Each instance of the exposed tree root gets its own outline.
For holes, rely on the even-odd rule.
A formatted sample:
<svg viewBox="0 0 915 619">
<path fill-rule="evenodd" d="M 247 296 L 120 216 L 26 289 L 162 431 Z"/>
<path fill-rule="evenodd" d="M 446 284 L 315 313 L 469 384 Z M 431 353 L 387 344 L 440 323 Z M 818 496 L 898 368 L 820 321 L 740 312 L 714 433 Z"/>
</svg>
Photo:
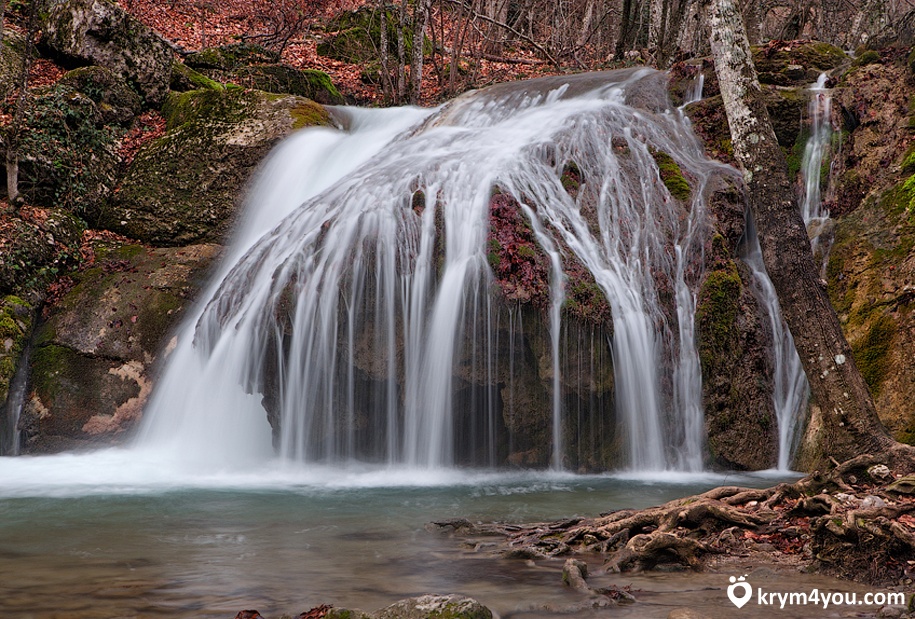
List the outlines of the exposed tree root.
<svg viewBox="0 0 915 619">
<path fill-rule="evenodd" d="M 522 526 L 497 524 L 460 529 L 459 535 L 498 535 L 506 538 L 502 556 L 539 559 L 578 553 L 596 553 L 605 557 L 605 570 L 613 572 L 652 569 L 661 566 L 701 570 L 709 556 L 716 554 L 743 554 L 754 549 L 797 556 L 822 572 L 873 584 L 897 584 L 915 571 L 915 476 L 908 475 L 914 464 L 901 453 L 857 456 L 826 473 L 816 472 L 794 483 L 759 489 L 726 486 L 643 510 L 621 510 L 590 518 Z M 568 583 L 586 590 L 585 573 L 575 573 L 567 561 Z"/>
</svg>

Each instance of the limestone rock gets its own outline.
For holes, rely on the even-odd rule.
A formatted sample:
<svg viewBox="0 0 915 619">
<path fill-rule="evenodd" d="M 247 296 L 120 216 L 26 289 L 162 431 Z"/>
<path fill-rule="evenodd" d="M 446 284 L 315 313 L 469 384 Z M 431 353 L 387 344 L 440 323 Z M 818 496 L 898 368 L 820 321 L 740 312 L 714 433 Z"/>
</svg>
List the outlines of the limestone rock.
<svg viewBox="0 0 915 619">
<path fill-rule="evenodd" d="M 152 30 L 108 0 L 71 0 L 73 1 L 53 3 L 44 28 L 44 42 L 56 52 L 72 62 L 103 66 L 128 80 L 151 106 L 160 104 L 168 93 L 172 64 L 173 52 L 166 42 Z"/>
<path fill-rule="evenodd" d="M 108 210 L 101 217 L 101 226 L 154 245 L 169 246 L 221 241 L 232 224 L 248 178 L 271 148 L 294 130 L 311 125 L 331 125 L 330 117 L 322 106 L 303 98 L 230 88 L 226 90 L 202 89 L 171 95 L 164 109 L 168 122 L 168 134 L 145 145 L 136 156 Z"/>
<path fill-rule="evenodd" d="M 47 320 L 39 327 L 31 357 L 28 393 L 20 424 L 23 433 L 23 451 L 27 453 L 48 453 L 94 443 L 112 443 L 122 439 L 137 423 L 152 386 L 151 369 L 169 332 L 174 328 L 219 250 L 216 245 L 202 245 L 176 249 L 149 249 L 136 245 L 98 246 L 96 265 L 73 275 L 75 286 L 50 308 Z"/>
<path fill-rule="evenodd" d="M 474 599 L 452 594 L 450 595 L 425 595 L 399 601 L 375 613 L 375 619 L 492 619 L 492 612 Z"/>
</svg>

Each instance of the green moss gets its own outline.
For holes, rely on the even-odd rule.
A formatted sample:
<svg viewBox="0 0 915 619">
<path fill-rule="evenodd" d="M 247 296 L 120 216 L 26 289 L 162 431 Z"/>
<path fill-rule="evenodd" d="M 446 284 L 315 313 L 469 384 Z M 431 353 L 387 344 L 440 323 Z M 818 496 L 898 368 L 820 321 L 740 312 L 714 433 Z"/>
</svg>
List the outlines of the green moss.
<svg viewBox="0 0 915 619">
<path fill-rule="evenodd" d="M 888 316 L 882 315 L 873 321 L 866 333 L 861 339 L 852 344 L 852 348 L 857 366 L 874 395 L 879 392 L 889 364 L 889 355 L 897 329 L 895 321 Z"/>
<path fill-rule="evenodd" d="M 44 401 L 56 398 L 61 392 L 67 379 L 72 378 L 76 367 L 79 365 L 76 353 L 68 348 L 52 344 L 38 347 L 32 352 L 30 374 L 32 387 Z"/>
<path fill-rule="evenodd" d="M 855 58 L 853 62 L 853 66 L 863 66 L 871 64 L 876 64 L 881 62 L 881 58 L 879 52 L 872 50 L 866 50 Z"/>
<path fill-rule="evenodd" d="M 689 184 L 683 175 L 679 166 L 670 155 L 661 151 L 656 151 L 652 153 L 655 160 L 658 165 L 659 173 L 661 179 L 673 197 L 681 201 L 688 201 L 691 195 L 691 189 Z"/>
<path fill-rule="evenodd" d="M 308 101 L 291 109 L 291 113 L 293 120 L 293 128 L 296 130 L 311 126 L 328 125 L 330 120 L 329 114 L 324 107 L 314 102 Z"/>
<path fill-rule="evenodd" d="M 279 55 L 260 46 L 247 43 L 239 43 L 220 47 L 208 48 L 188 55 L 184 63 L 191 67 L 205 69 L 219 69 L 228 70 L 247 65 L 269 63 L 275 63 L 279 61 Z"/>
<path fill-rule="evenodd" d="M 182 63 L 176 62 L 173 66 L 171 82 L 171 89 L 175 91 L 185 91 L 201 89 L 220 90 L 225 90 L 225 85 L 204 75 Z"/>
<path fill-rule="evenodd" d="M 739 301 L 742 289 L 742 283 L 736 265 L 732 262 L 723 267 L 708 273 L 700 289 L 696 315 L 697 326 L 700 333 L 700 358 L 704 375 L 710 375 L 718 356 L 727 350 L 732 339 L 739 308 Z"/>
</svg>

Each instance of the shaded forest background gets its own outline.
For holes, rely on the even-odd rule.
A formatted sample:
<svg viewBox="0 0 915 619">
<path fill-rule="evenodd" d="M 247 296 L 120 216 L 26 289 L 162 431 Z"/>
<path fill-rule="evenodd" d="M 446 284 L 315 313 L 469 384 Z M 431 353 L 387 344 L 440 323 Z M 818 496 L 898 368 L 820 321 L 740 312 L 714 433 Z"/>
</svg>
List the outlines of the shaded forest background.
<svg viewBox="0 0 915 619">
<path fill-rule="evenodd" d="M 120 5 L 186 51 L 238 42 L 256 43 L 282 55 L 282 61 L 297 67 L 324 69 L 352 102 L 362 104 L 435 103 L 471 88 L 497 82 L 559 72 L 608 69 L 640 63 L 664 69 L 679 59 L 708 55 L 708 27 L 704 0 L 350 0 L 228 0 L 120 0 Z M 915 39 L 915 0 L 739 0 L 751 45 L 777 40 L 812 39 L 830 43 L 847 50 L 877 49 L 893 44 L 908 48 Z M 382 12 L 389 27 L 380 28 Z M 343 13 L 359 10 L 358 19 Z"/>
</svg>

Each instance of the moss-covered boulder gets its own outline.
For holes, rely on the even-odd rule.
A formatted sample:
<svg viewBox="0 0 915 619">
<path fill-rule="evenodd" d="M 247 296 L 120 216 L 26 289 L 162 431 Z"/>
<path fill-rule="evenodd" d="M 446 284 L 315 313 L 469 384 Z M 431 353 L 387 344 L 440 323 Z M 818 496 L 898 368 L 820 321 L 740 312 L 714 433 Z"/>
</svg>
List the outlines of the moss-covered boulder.
<svg viewBox="0 0 915 619">
<path fill-rule="evenodd" d="M 185 91 L 192 88 L 183 87 L 190 83 L 199 88 L 214 87 L 201 81 L 200 77 L 209 78 L 217 83 L 229 83 L 276 94 L 289 94 L 307 98 L 322 104 L 344 104 L 344 100 L 326 73 L 310 69 L 302 70 L 280 63 L 279 55 L 256 45 L 246 44 L 234 44 L 220 47 L 208 48 L 189 55 L 183 65 L 177 65 L 179 74 L 176 80 L 173 76 L 173 90 Z"/>
<path fill-rule="evenodd" d="M 763 322 L 765 318 L 749 287 L 750 275 L 744 266 L 734 261 L 723 261 L 706 274 L 699 293 L 696 320 L 697 337 L 703 378 L 703 392 L 708 450 L 713 464 L 726 469 L 760 470 L 775 466 L 778 454 L 777 422 L 772 400 L 771 336 Z"/>
<path fill-rule="evenodd" d="M 3 231 L 0 235 L 0 295 L 14 294 L 26 296 L 43 291 L 44 287 L 59 275 L 73 267 L 79 259 L 79 247 L 84 225 L 78 218 L 60 209 L 41 209 L 29 208 L 12 217 L 7 217 L 2 220 Z"/>
<path fill-rule="evenodd" d="M 142 110 L 142 100 L 137 93 L 130 88 L 125 81 L 108 69 L 97 66 L 89 66 L 75 69 L 65 74 L 58 83 L 63 86 L 69 87 L 87 96 L 95 102 L 101 121 L 105 124 L 111 124 L 128 127 Z"/>
<path fill-rule="evenodd" d="M 233 70 L 241 67 L 260 64 L 274 64 L 279 62 L 280 58 L 279 54 L 257 45 L 246 43 L 239 43 L 216 47 L 206 48 L 187 55 L 185 59 L 185 65 L 199 71 L 214 70 Z"/>
<path fill-rule="evenodd" d="M 307 98 L 322 104 L 333 105 L 343 104 L 345 101 L 326 73 L 318 70 L 301 70 L 282 64 L 270 64 L 239 68 L 227 76 L 227 80 L 243 86 L 277 94 L 289 94 Z"/>
<path fill-rule="evenodd" d="M 21 72 L 22 58 L 24 46 L 24 38 L 17 33 L 9 30 L 3 30 L 3 41 L 0 45 L 0 93 L 9 93 L 13 91 L 18 81 L 18 77 Z"/>
<path fill-rule="evenodd" d="M 274 95 L 257 91 L 230 88 L 225 90 L 203 89 L 171 95 L 163 111 L 167 119 L 168 134 L 140 148 L 110 207 L 101 217 L 102 226 L 154 245 L 171 246 L 193 243 L 219 241 L 230 228 L 250 175 L 271 148 L 294 130 L 307 126 L 332 124 L 327 111 L 317 103 L 300 97 Z"/>
<path fill-rule="evenodd" d="M 850 58 L 839 48 L 830 44 L 816 41 L 805 41 L 774 41 L 767 45 L 753 48 L 753 60 L 761 83 L 782 86 L 803 86 L 815 81 L 820 73 L 830 71 L 850 62 Z"/>
<path fill-rule="evenodd" d="M 219 82 L 210 78 L 183 63 L 175 62 L 173 67 L 170 85 L 171 90 L 178 92 L 186 92 L 201 89 L 224 90 L 226 86 Z"/>
<path fill-rule="evenodd" d="M 38 328 L 30 361 L 28 393 L 20 421 L 23 453 L 47 453 L 89 445 L 115 443 L 124 439 L 139 420 L 152 386 L 151 368 L 185 308 L 201 285 L 220 247 L 213 245 L 192 246 L 179 249 L 148 249 L 138 245 L 97 245 L 95 265 L 71 276 L 73 287 L 47 310 L 47 318 Z"/>
<path fill-rule="evenodd" d="M 471 598 L 452 594 L 450 595 L 426 595 L 402 600 L 374 613 L 375 619 L 492 619 L 493 615 L 490 610 Z"/>
<path fill-rule="evenodd" d="M 32 331 L 34 308 L 29 302 L 17 296 L 8 295 L 0 299 L 0 412 L 5 411 L 10 387 L 21 357 Z"/>
<path fill-rule="evenodd" d="M 101 72 L 92 71 L 71 76 L 67 81 L 33 92 L 25 113 L 24 126 L 20 147 L 20 191 L 28 202 L 42 206 L 64 208 L 90 221 L 95 219 L 114 187 L 120 160 L 117 153 L 118 144 L 126 129 L 113 123 L 119 118 L 128 123 L 133 116 L 129 95 L 122 98 L 117 88 L 103 89 L 96 87 L 98 78 L 111 77 Z M 76 88 L 77 84 L 90 92 L 92 96 Z"/>
<path fill-rule="evenodd" d="M 151 106 L 161 104 L 168 92 L 174 52 L 159 35 L 109 0 L 71 0 L 65 2 L 53 3 L 44 25 L 43 41 L 66 61 L 78 64 L 103 66 L 128 81 Z"/>
</svg>

